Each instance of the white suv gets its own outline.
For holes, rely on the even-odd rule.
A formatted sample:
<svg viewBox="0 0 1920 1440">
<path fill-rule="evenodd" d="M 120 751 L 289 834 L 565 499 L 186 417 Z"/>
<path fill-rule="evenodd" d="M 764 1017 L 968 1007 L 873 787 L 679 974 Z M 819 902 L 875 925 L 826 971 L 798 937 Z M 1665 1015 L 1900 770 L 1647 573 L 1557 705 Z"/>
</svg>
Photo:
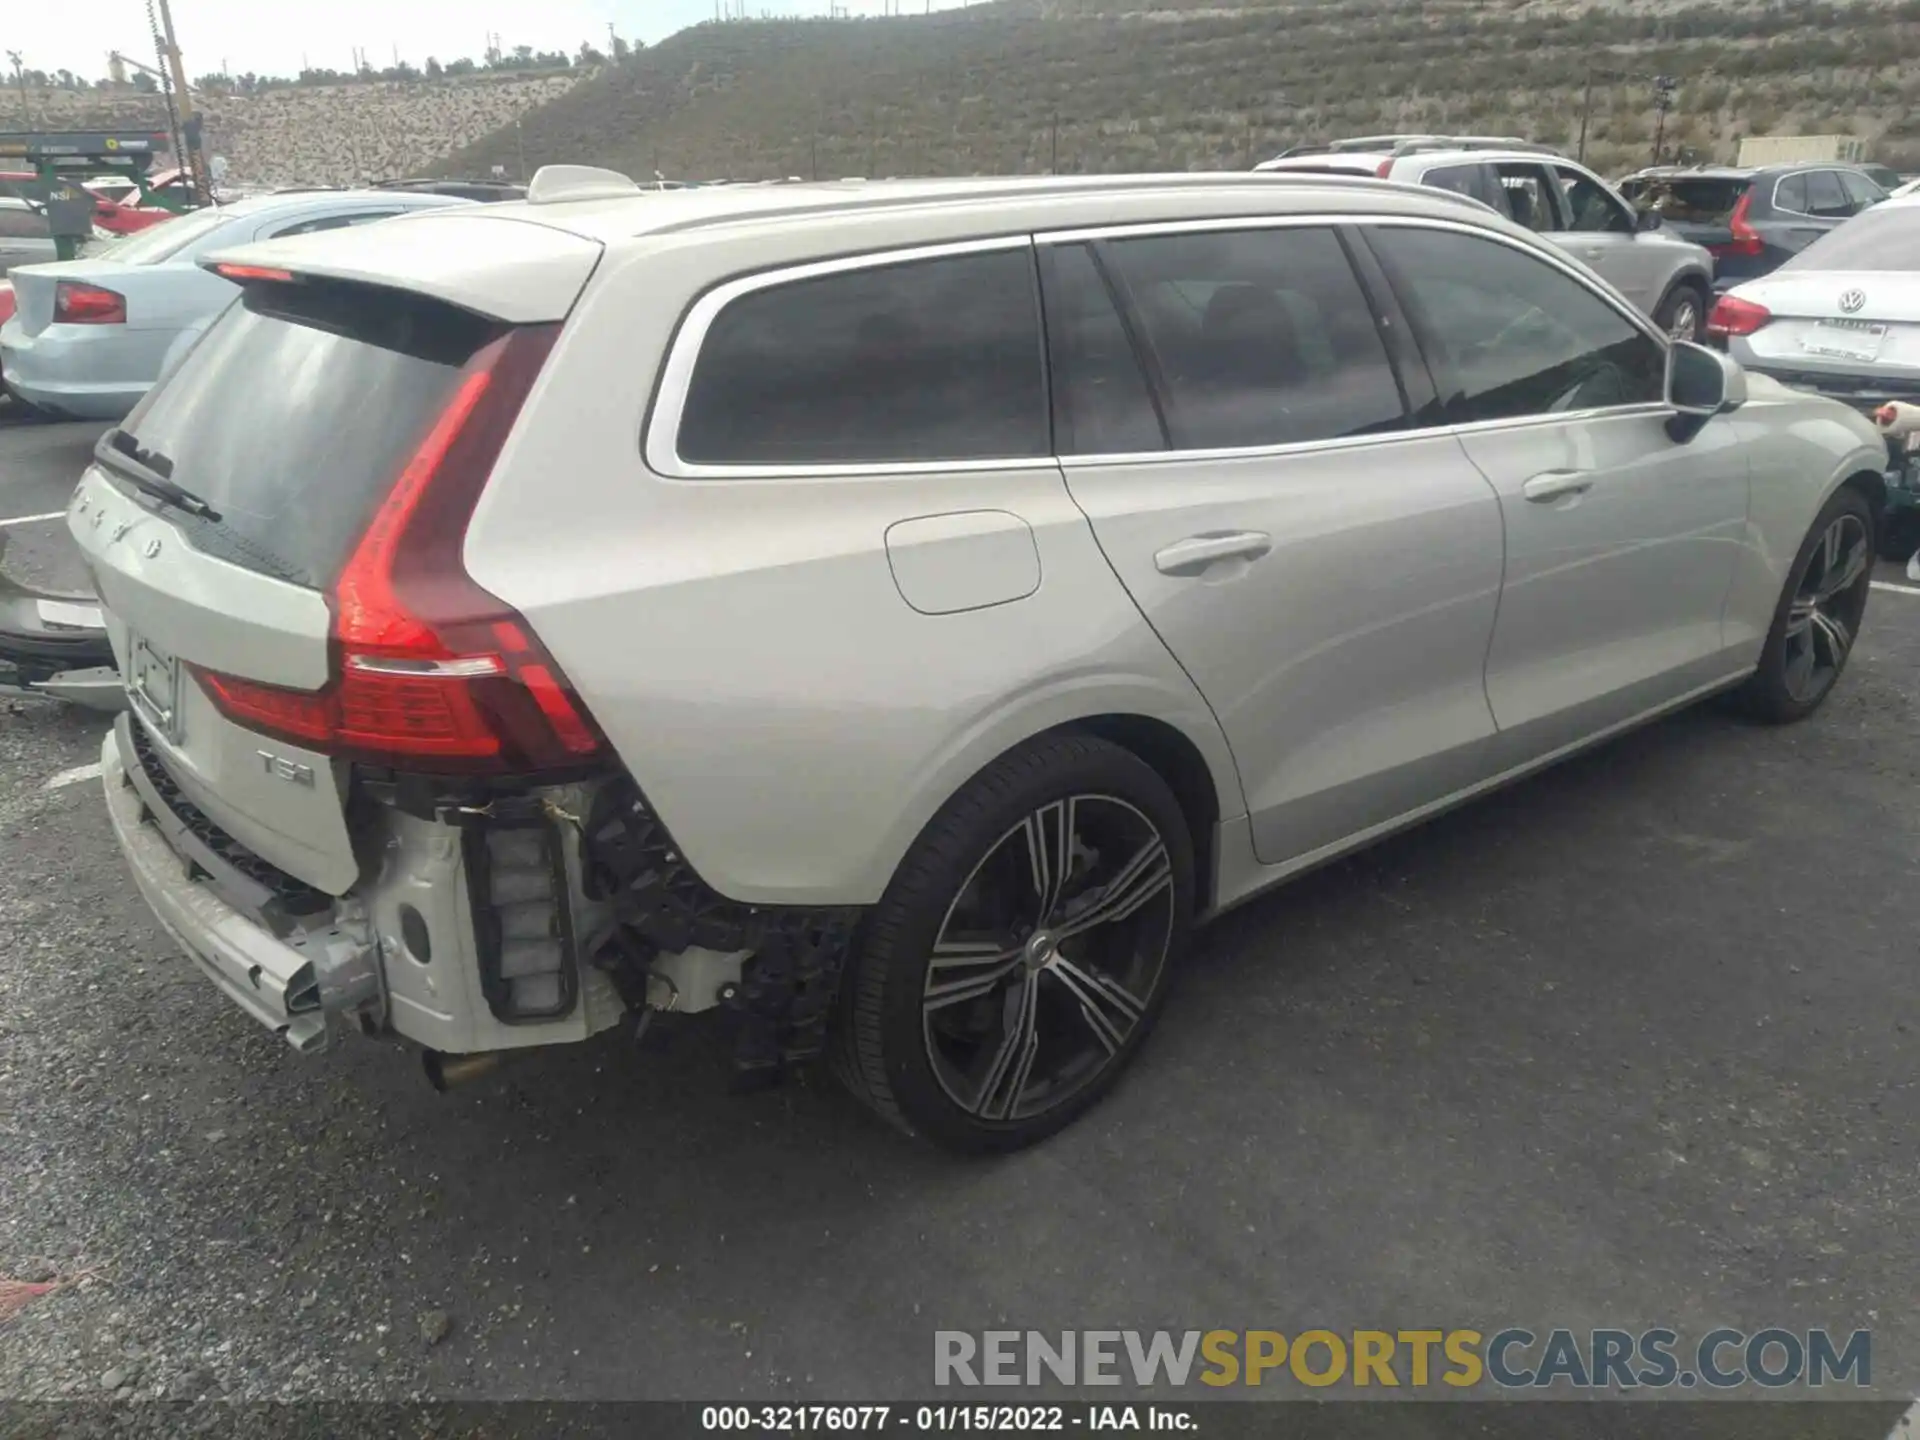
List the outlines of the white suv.
<svg viewBox="0 0 1920 1440">
<path fill-rule="evenodd" d="M 1551 246 L 1461 197 L 1377 182 L 1210 175 L 736 187 L 643 195 L 621 178 L 569 168 L 536 176 L 529 198 L 255 245 L 209 260 L 243 295 L 97 452 L 70 508 L 132 703 L 103 747 L 106 804 L 138 885 L 162 922 L 228 997 L 304 1051 L 345 1027 L 406 1038 L 444 1084 L 506 1050 L 582 1040 L 630 1015 L 714 1010 L 732 1019 L 742 1071 L 759 1075 L 830 1048 L 856 1092 L 893 1121 L 952 1146 L 1011 1147 L 1053 1130 L 1101 1094 L 1145 1037 L 1194 924 L 1290 876 L 1646 718 L 1729 686 L 1774 721 L 1810 714 L 1837 678 L 1864 608 L 1885 448 L 1866 419 L 1667 338 Z"/>
<path fill-rule="evenodd" d="M 1639 214 L 1610 186 L 1591 171 L 1545 147 L 1500 137 L 1374 136 L 1294 149 L 1255 168 L 1260 172 L 1366 175 L 1449 190 L 1475 198 L 1577 257 L 1620 290 L 1673 337 L 1700 340 L 1713 291 L 1714 261 L 1708 250 L 1664 229 L 1658 213 Z"/>
</svg>

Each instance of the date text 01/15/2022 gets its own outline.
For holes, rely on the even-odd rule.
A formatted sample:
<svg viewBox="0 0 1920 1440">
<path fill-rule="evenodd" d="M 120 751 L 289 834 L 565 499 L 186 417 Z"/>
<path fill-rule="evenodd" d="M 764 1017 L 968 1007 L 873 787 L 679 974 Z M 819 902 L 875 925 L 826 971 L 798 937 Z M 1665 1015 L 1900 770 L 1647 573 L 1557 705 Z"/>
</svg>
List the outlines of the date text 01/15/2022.
<svg viewBox="0 0 1920 1440">
<path fill-rule="evenodd" d="M 1145 1430 L 1167 1432 L 1191 1431 L 1198 1427 L 1191 1413 L 1178 1407 L 1124 1404 L 1049 1405 L 937 1405 L 845 1405 L 703 1406 L 700 1427 L 706 1431 L 806 1433 L 905 1430 L 917 1433 L 990 1433 Z"/>
</svg>

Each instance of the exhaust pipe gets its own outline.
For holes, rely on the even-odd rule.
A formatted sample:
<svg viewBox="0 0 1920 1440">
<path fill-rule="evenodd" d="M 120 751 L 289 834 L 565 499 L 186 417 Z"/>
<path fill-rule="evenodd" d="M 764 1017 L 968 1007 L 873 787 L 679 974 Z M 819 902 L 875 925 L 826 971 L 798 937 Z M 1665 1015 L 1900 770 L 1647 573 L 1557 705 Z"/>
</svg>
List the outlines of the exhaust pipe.
<svg viewBox="0 0 1920 1440">
<path fill-rule="evenodd" d="M 435 1091 L 443 1094 L 453 1088 L 491 1073 L 498 1068 L 504 1057 L 501 1052 L 483 1052 L 461 1055 L 447 1055 L 432 1049 L 422 1051 L 426 1078 Z"/>
</svg>

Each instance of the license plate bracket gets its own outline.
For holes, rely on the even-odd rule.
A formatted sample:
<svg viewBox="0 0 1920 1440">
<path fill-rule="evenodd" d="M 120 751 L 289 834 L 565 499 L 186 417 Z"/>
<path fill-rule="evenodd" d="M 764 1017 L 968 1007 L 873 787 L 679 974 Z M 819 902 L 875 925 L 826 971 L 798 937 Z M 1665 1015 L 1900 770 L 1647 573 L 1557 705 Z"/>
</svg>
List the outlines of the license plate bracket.
<svg viewBox="0 0 1920 1440">
<path fill-rule="evenodd" d="M 1835 320 L 1818 320 L 1802 340 L 1802 348 L 1807 353 L 1826 357 L 1862 361 L 1872 361 L 1877 359 L 1887 333 L 1887 325 L 1875 322 Z"/>
<path fill-rule="evenodd" d="M 180 662 L 142 637 L 129 636 L 128 667 L 125 682 L 130 701 L 143 719 L 166 741 L 177 744 L 182 737 L 179 700 Z"/>
</svg>

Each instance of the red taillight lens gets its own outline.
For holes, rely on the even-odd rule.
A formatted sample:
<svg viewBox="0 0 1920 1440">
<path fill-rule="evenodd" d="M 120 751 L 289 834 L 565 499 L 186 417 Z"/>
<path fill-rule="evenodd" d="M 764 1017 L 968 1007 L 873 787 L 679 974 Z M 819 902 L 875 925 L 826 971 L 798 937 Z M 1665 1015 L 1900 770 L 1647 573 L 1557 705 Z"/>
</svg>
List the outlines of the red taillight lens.
<svg viewBox="0 0 1920 1440">
<path fill-rule="evenodd" d="M 1394 161 L 1390 158 L 1380 162 L 1375 171 L 1376 177 L 1383 179 L 1390 178 Z"/>
<path fill-rule="evenodd" d="M 1752 334 L 1772 321 L 1771 312 L 1759 304 L 1726 294 L 1718 299 L 1708 317 L 1706 330 L 1709 335 L 1725 336 L 1744 336 Z"/>
<path fill-rule="evenodd" d="M 1732 238 L 1729 242 L 1708 247 L 1711 253 L 1720 257 L 1732 256 L 1757 257 L 1763 254 L 1764 242 L 1749 220 L 1752 192 L 1748 190 L 1742 194 L 1729 216 L 1728 227 Z"/>
<path fill-rule="evenodd" d="M 467 367 L 457 388 L 369 523 L 332 589 L 335 678 L 320 692 L 294 691 L 206 671 L 195 672 L 216 707 L 238 723 L 332 754 L 444 773 L 522 773 L 578 765 L 601 753 L 604 741 L 556 665 L 510 607 L 480 587 L 466 573 L 460 555 L 474 505 L 559 328 L 555 326 L 519 327 L 486 347 Z"/>
<path fill-rule="evenodd" d="M 10 282 L 0 281 L 0 325 L 4 323 L 13 316 L 16 310 L 16 297 Z"/>
<path fill-rule="evenodd" d="M 124 324 L 127 318 L 124 297 L 117 292 L 101 287 L 79 282 L 62 281 L 57 284 L 55 294 L 54 319 L 56 323 L 85 324 Z"/>
</svg>

